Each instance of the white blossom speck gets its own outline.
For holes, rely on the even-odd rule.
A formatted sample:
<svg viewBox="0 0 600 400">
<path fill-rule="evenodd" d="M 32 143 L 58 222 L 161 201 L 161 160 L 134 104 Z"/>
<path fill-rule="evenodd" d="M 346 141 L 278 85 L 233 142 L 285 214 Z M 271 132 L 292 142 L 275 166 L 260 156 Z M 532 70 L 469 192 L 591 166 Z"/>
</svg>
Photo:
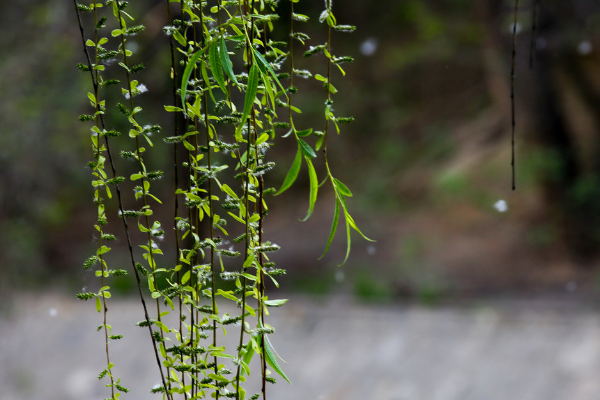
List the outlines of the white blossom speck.
<svg viewBox="0 0 600 400">
<path fill-rule="evenodd" d="M 578 53 L 581 55 L 587 55 L 591 53 L 593 49 L 593 47 L 590 41 L 585 40 L 581 42 L 580 42 L 577 48 Z"/>
<path fill-rule="evenodd" d="M 373 245 L 368 245 L 366 250 L 368 255 L 372 256 L 376 254 L 376 247 Z"/>
<path fill-rule="evenodd" d="M 367 39 L 360 44 L 360 52 L 365 56 L 370 56 L 374 55 L 377 50 L 378 46 L 378 42 L 376 38 L 371 37 Z"/>
<path fill-rule="evenodd" d="M 507 211 L 508 210 L 508 206 L 506 201 L 501 199 L 502 200 L 498 200 L 494 205 L 494 207 L 497 211 L 502 213 Z"/>
</svg>

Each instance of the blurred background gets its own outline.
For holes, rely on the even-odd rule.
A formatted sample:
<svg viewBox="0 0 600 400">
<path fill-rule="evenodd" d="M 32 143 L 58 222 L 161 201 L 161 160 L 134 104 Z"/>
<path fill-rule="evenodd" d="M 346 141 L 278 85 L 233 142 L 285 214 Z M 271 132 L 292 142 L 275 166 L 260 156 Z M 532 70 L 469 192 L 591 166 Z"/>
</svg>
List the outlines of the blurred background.
<svg viewBox="0 0 600 400">
<path fill-rule="evenodd" d="M 383 0 L 375 2 L 334 2 L 338 23 L 358 25 L 355 34 L 335 34 L 332 44 L 336 54 L 353 56 L 356 61 L 346 67 L 347 76 L 334 78 L 340 89 L 335 105 L 338 115 L 356 117 L 329 145 L 334 174 L 355 192 L 348 205 L 362 231 L 377 242 L 369 243 L 355 236 L 350 261 L 340 269 L 346 247 L 341 230 L 328 255 L 320 260 L 335 207 L 332 195 L 323 189 L 313 218 L 302 224 L 308 201 L 308 179 L 304 170 L 294 187 L 272 200 L 266 235 L 283 247 L 273 259 L 288 273 L 280 282 L 284 291 L 297 300 L 297 314 L 317 322 L 341 314 L 345 323 L 334 324 L 350 339 L 356 315 L 368 316 L 390 339 L 384 349 L 412 349 L 417 371 L 430 371 L 412 378 L 410 369 L 374 371 L 392 381 L 401 375 L 409 385 L 381 391 L 380 399 L 483 398 L 493 383 L 472 387 L 459 377 L 479 369 L 479 356 L 500 361 L 489 365 L 490 376 L 500 376 L 531 354 L 536 368 L 570 364 L 568 385 L 555 376 L 551 381 L 564 383 L 562 391 L 542 398 L 598 398 L 599 385 L 590 383 L 598 366 L 600 322 L 594 308 L 600 292 L 600 4 L 595 0 L 541 0 L 534 25 L 535 0 L 520 1 L 515 72 L 516 112 L 516 191 L 511 191 L 511 128 L 510 78 L 514 3 L 506 0 Z M 75 64 L 84 60 L 72 2 L 61 0 L 24 0 L 2 4 L 0 45 L 0 297 L 0 357 L 7 357 L 0 368 L 0 381 L 13 385 L 2 400 L 38 398 L 38 387 L 9 367 L 19 358 L 7 352 L 22 331 L 36 332 L 35 318 L 61 317 L 53 303 L 72 310 L 92 311 L 71 299 L 82 287 L 95 284 L 93 274 L 85 274 L 81 265 L 94 249 L 91 173 L 86 165 L 91 157 L 87 124 L 80 123 L 76 116 L 88 112 L 88 76 L 77 71 Z M 150 90 L 140 98 L 148 116 L 168 133 L 171 118 L 161 108 L 171 99 L 165 73 L 170 60 L 163 29 L 164 2 L 157 1 L 141 15 L 132 1 L 133 14 L 148 28 L 134 39 L 147 68 L 138 77 Z M 474 366 L 436 392 L 426 392 L 433 363 L 446 359 L 448 371 L 455 364 Z M 309 85 L 297 97 L 307 127 L 322 119 L 323 93 Z M 282 167 L 268 176 L 270 186 L 280 186 L 296 147 L 281 140 L 268 155 Z M 542 374 L 514 398 L 540 398 L 547 376 Z M 316 18 L 323 7 L 322 1 L 300 1 L 298 11 Z M 371 396 L 325 391 L 306 398 L 365 399 Z M 326 39 L 316 22 L 301 27 L 317 45 Z M 111 284 L 124 302 L 134 286 L 126 279 Z M 422 361 L 411 340 L 421 338 L 432 353 Z M 164 158 L 156 157 L 156 167 L 169 171 L 170 149 L 165 148 Z M 449 342 L 437 348 L 440 337 L 428 333 L 451 331 Z M 329 312 L 310 317 L 313 304 L 326 304 Z M 544 344 L 538 359 L 527 350 L 528 343 Z M 171 210 L 156 213 L 168 227 Z M 72 314 L 71 330 L 90 331 L 79 324 Z M 172 189 L 168 176 L 161 190 L 165 198 Z M 552 350 L 561 345 L 565 356 L 557 360 Z M 507 351 L 484 353 L 492 343 Z M 499 387 L 519 388 L 509 380 Z M 61 398 L 76 398 L 71 394 L 60 392 Z M 393 347 L 397 337 L 404 345 Z"/>
</svg>

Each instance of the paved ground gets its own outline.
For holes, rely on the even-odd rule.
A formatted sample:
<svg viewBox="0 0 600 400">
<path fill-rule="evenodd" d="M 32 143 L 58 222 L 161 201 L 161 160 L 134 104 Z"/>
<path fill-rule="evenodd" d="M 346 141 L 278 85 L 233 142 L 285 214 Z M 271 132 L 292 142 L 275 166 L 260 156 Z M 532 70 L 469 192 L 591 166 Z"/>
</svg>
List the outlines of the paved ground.
<svg viewBox="0 0 600 400">
<path fill-rule="evenodd" d="M 271 321 L 278 329 L 272 340 L 280 355 L 288 361 L 283 367 L 293 382 L 293 387 L 282 381 L 271 389 L 269 398 L 275 400 L 582 400 L 600 399 L 600 313 L 577 305 L 519 302 L 428 308 L 402 305 L 379 308 L 358 305 L 345 298 L 319 300 L 296 297 L 273 315 Z M 79 302 L 67 297 L 49 294 L 37 297 L 19 296 L 17 309 L 0 314 L 0 400 L 94 400 L 108 397 L 106 390 L 95 377 L 103 367 L 102 336 L 94 331 L 100 317 L 92 312 L 93 304 Z M 157 381 L 156 368 L 150 357 L 139 355 L 146 345 L 146 332 L 126 324 L 129 315 L 141 320 L 140 306 L 134 301 L 124 301 L 111 307 L 109 314 L 113 327 L 126 338 L 112 346 L 116 372 L 132 390 L 123 400 L 161 399 L 147 390 Z"/>
</svg>

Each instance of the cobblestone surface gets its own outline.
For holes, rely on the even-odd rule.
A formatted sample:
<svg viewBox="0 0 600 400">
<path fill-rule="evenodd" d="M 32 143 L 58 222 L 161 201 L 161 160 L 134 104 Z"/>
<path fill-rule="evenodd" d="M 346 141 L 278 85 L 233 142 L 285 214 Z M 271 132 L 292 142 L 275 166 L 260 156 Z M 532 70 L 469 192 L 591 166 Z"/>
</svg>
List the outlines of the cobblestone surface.
<svg viewBox="0 0 600 400">
<path fill-rule="evenodd" d="M 281 365 L 292 381 L 292 387 L 280 379 L 278 384 L 269 388 L 269 399 L 276 400 L 542 400 L 588 400 L 600 398 L 600 313 L 588 308 L 525 303 L 486 304 L 432 308 L 404 305 L 379 307 L 358 305 L 345 298 L 317 299 L 293 297 L 286 306 L 273 312 L 270 321 L 278 329 L 271 339 L 279 354 L 289 363 Z M 102 318 L 92 310 L 95 306 L 62 296 L 47 294 L 39 297 L 21 295 L 17 299 L 18 306 L 0 314 L 0 400 L 42 399 L 47 400 L 94 400 L 109 397 L 107 390 L 96 378 L 104 363 L 102 334 L 95 331 Z M 111 301 L 109 318 L 115 332 L 125 335 L 125 340 L 112 343 L 112 355 L 116 373 L 131 390 L 123 399 L 142 400 L 162 397 L 149 394 L 148 389 L 157 382 L 157 368 L 148 349 L 147 331 L 130 325 L 131 320 L 142 320 L 141 306 L 135 301 Z M 225 340 L 234 340 L 233 328 Z"/>
</svg>

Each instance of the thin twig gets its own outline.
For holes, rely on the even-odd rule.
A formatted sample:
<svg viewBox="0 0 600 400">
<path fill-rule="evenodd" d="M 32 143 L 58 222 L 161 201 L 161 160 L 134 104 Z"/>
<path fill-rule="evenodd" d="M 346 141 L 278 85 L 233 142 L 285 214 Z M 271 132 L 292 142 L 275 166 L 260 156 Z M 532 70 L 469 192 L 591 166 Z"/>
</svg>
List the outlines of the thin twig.
<svg viewBox="0 0 600 400">
<path fill-rule="evenodd" d="M 515 156 L 515 125 L 516 127 L 515 118 L 515 71 L 516 49 L 517 24 L 518 18 L 518 7 L 519 1 L 515 0 L 514 7 L 514 15 L 512 48 L 511 71 L 510 79 L 511 83 L 511 154 L 512 180 L 512 191 L 516 190 L 516 179 Z"/>
</svg>

